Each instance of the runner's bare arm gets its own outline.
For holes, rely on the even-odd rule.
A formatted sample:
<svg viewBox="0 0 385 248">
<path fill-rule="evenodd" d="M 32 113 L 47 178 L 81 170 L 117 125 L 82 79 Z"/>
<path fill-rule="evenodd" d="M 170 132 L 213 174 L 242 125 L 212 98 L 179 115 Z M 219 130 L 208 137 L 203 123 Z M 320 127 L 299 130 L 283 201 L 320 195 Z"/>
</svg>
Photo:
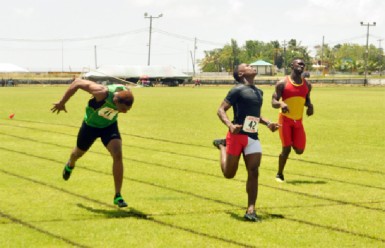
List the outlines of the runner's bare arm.
<svg viewBox="0 0 385 248">
<path fill-rule="evenodd" d="M 97 101 L 99 101 L 105 99 L 107 95 L 108 91 L 108 89 L 104 86 L 91 81 L 78 78 L 73 81 L 64 94 L 62 98 L 59 102 L 53 104 L 54 106 L 50 109 L 53 113 L 57 112 L 58 113 L 63 110 L 67 113 L 65 106 L 66 102 L 76 93 L 78 89 L 81 89 L 93 95 Z"/>
<path fill-rule="evenodd" d="M 239 133 L 242 127 L 242 125 L 236 125 L 231 122 L 228 117 L 226 113 L 226 112 L 230 107 L 231 109 L 231 103 L 230 105 L 227 101 L 223 101 L 220 106 L 217 112 L 217 114 L 219 118 L 229 129 L 231 133 Z"/>
<path fill-rule="evenodd" d="M 272 96 L 272 107 L 275 108 L 281 108 L 283 113 L 288 112 L 289 112 L 288 106 L 282 101 L 280 101 L 283 91 L 285 87 L 285 82 L 286 81 L 282 80 L 276 83 L 275 91 Z"/>
<path fill-rule="evenodd" d="M 307 83 L 309 91 L 307 95 L 306 96 L 305 107 L 306 105 L 307 109 L 306 112 L 307 116 L 310 116 L 314 114 L 314 108 L 310 98 L 310 94 L 312 87 L 312 86 L 308 81 Z"/>
</svg>

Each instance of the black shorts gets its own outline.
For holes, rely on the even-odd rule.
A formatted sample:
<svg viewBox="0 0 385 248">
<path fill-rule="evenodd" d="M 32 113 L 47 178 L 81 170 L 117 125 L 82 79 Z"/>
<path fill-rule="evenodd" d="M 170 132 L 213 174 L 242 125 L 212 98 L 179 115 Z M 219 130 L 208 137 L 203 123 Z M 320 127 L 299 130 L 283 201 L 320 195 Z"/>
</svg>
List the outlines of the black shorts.
<svg viewBox="0 0 385 248">
<path fill-rule="evenodd" d="M 80 150 L 86 151 L 89 149 L 96 139 L 100 137 L 105 147 L 106 146 L 107 146 L 109 142 L 113 139 L 121 139 L 120 133 L 118 129 L 118 125 L 117 122 L 115 122 L 109 126 L 104 128 L 97 128 L 89 126 L 84 122 L 83 122 L 78 134 L 77 139 L 77 146 Z"/>
</svg>

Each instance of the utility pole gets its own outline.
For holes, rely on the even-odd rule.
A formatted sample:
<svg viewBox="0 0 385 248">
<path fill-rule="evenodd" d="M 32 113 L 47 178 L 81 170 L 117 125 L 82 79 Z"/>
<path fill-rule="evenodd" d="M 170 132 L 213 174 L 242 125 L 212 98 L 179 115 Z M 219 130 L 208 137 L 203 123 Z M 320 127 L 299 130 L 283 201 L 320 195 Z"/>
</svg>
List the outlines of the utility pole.
<svg viewBox="0 0 385 248">
<path fill-rule="evenodd" d="M 195 76 L 195 66 L 194 63 L 195 65 L 194 57 L 192 56 L 194 56 L 192 51 L 190 50 L 191 59 L 192 63 L 193 71 L 193 76 Z"/>
<path fill-rule="evenodd" d="M 325 76 L 325 71 L 323 65 L 323 61 L 324 47 L 324 35 L 322 39 L 321 55 L 321 63 L 320 63 L 322 71 L 323 76 Z"/>
<path fill-rule="evenodd" d="M 95 65 L 95 69 L 97 69 L 97 48 L 95 44 L 94 47 L 94 55 Z"/>
<path fill-rule="evenodd" d="M 62 72 L 64 72 L 64 40 L 62 40 L 61 44 L 62 42 L 62 50 L 61 48 L 62 52 Z"/>
<path fill-rule="evenodd" d="M 287 43 L 286 45 L 286 40 L 283 41 L 283 45 L 284 51 L 283 49 L 284 53 L 284 75 L 288 74 L 287 73 L 286 70 L 287 72 L 287 64 L 286 51 L 286 47 Z"/>
<path fill-rule="evenodd" d="M 195 36 L 194 41 L 194 46 L 193 61 L 193 75 L 194 77 L 196 73 L 195 69 L 196 63 L 196 56 L 197 44 L 196 46 L 197 42 L 197 38 Z"/>
<path fill-rule="evenodd" d="M 324 35 L 322 38 L 321 54 L 321 66 L 323 63 L 323 58 L 324 44 Z"/>
<path fill-rule="evenodd" d="M 376 22 L 370 23 L 368 23 L 360 22 L 361 26 L 367 26 L 366 44 L 365 59 L 365 71 L 364 86 L 368 85 L 367 84 L 367 68 L 369 53 L 368 47 L 369 33 L 369 27 L 372 26 L 376 26 Z"/>
<path fill-rule="evenodd" d="M 144 12 L 144 18 L 146 18 L 150 19 L 149 36 L 149 42 L 148 47 L 149 45 L 148 54 L 148 61 L 147 65 L 149 66 L 150 65 L 151 49 L 151 43 L 152 27 L 152 19 L 157 18 L 159 18 L 163 16 L 163 14 L 159 14 L 159 15 L 155 17 L 151 15 L 149 17 L 147 11 L 145 14 Z"/>
</svg>

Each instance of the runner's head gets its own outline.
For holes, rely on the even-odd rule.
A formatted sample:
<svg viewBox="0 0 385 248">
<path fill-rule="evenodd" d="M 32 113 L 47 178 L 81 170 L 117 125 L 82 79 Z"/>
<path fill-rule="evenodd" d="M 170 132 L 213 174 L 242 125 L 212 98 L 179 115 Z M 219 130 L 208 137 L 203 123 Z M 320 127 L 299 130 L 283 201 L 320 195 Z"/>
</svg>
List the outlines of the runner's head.
<svg viewBox="0 0 385 248">
<path fill-rule="evenodd" d="M 244 63 L 237 65 L 234 70 L 233 77 L 234 75 L 234 78 L 237 82 L 244 83 L 244 79 L 245 79 L 250 82 L 251 81 L 253 81 L 255 76 L 257 75 L 256 69 L 250 65 L 245 63 Z"/>
<path fill-rule="evenodd" d="M 294 59 L 291 63 L 291 68 L 293 73 L 299 75 L 301 75 L 303 73 L 306 66 L 303 60 L 298 58 Z"/>
<path fill-rule="evenodd" d="M 115 94 L 114 101 L 117 107 L 119 112 L 125 113 L 129 110 L 130 110 L 134 102 L 134 97 L 131 91 L 129 90 L 123 90 L 125 91 L 120 91 Z"/>
</svg>

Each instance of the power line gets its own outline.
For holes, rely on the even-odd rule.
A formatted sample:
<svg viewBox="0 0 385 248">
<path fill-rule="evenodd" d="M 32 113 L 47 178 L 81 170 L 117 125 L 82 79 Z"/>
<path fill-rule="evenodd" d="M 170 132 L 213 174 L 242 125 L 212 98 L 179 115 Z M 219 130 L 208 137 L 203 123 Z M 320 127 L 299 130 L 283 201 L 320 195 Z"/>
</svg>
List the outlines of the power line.
<svg viewBox="0 0 385 248">
<path fill-rule="evenodd" d="M 154 30 L 158 33 L 163 34 L 167 36 L 168 36 L 180 39 L 189 41 L 194 42 L 195 40 L 200 43 L 213 45 L 216 46 L 221 46 L 221 47 L 225 45 L 226 44 L 222 43 L 215 42 L 199 39 L 195 37 L 190 37 L 183 35 L 173 33 L 159 29 L 152 29 Z"/>
<path fill-rule="evenodd" d="M 377 36 L 375 35 L 369 34 L 369 37 L 372 37 L 378 39 L 384 39 L 384 37 Z"/>
<path fill-rule="evenodd" d="M 160 29 L 156 29 L 154 28 L 153 30 L 158 33 L 163 34 L 167 36 L 169 36 L 180 39 L 184 40 L 193 41 L 194 41 L 194 38 L 185 36 L 183 35 L 171 33 Z"/>
<path fill-rule="evenodd" d="M 365 38 L 365 35 L 359 35 L 361 36 L 357 36 L 341 40 L 327 42 L 330 44 L 335 44 L 348 43 L 354 40 L 359 40 L 357 39 Z"/>
<path fill-rule="evenodd" d="M 67 42 L 82 41 L 86 41 L 100 39 L 106 39 L 134 34 L 142 33 L 143 32 L 147 32 L 147 28 L 143 28 L 139 29 L 125 32 L 112 34 L 96 36 L 87 37 L 69 38 L 65 38 L 45 39 L 40 39 L 20 38 L 1 38 L 0 36 L 0 41 L 24 42 Z"/>
<path fill-rule="evenodd" d="M 365 35 L 359 35 L 361 36 L 356 36 L 349 38 L 340 40 L 330 41 L 326 43 L 328 44 L 336 44 L 351 43 L 351 42 L 356 40 L 365 38 L 367 36 Z M 383 39 L 384 37 L 377 36 L 375 35 L 369 34 L 369 37 L 372 37 L 378 39 Z"/>
</svg>

